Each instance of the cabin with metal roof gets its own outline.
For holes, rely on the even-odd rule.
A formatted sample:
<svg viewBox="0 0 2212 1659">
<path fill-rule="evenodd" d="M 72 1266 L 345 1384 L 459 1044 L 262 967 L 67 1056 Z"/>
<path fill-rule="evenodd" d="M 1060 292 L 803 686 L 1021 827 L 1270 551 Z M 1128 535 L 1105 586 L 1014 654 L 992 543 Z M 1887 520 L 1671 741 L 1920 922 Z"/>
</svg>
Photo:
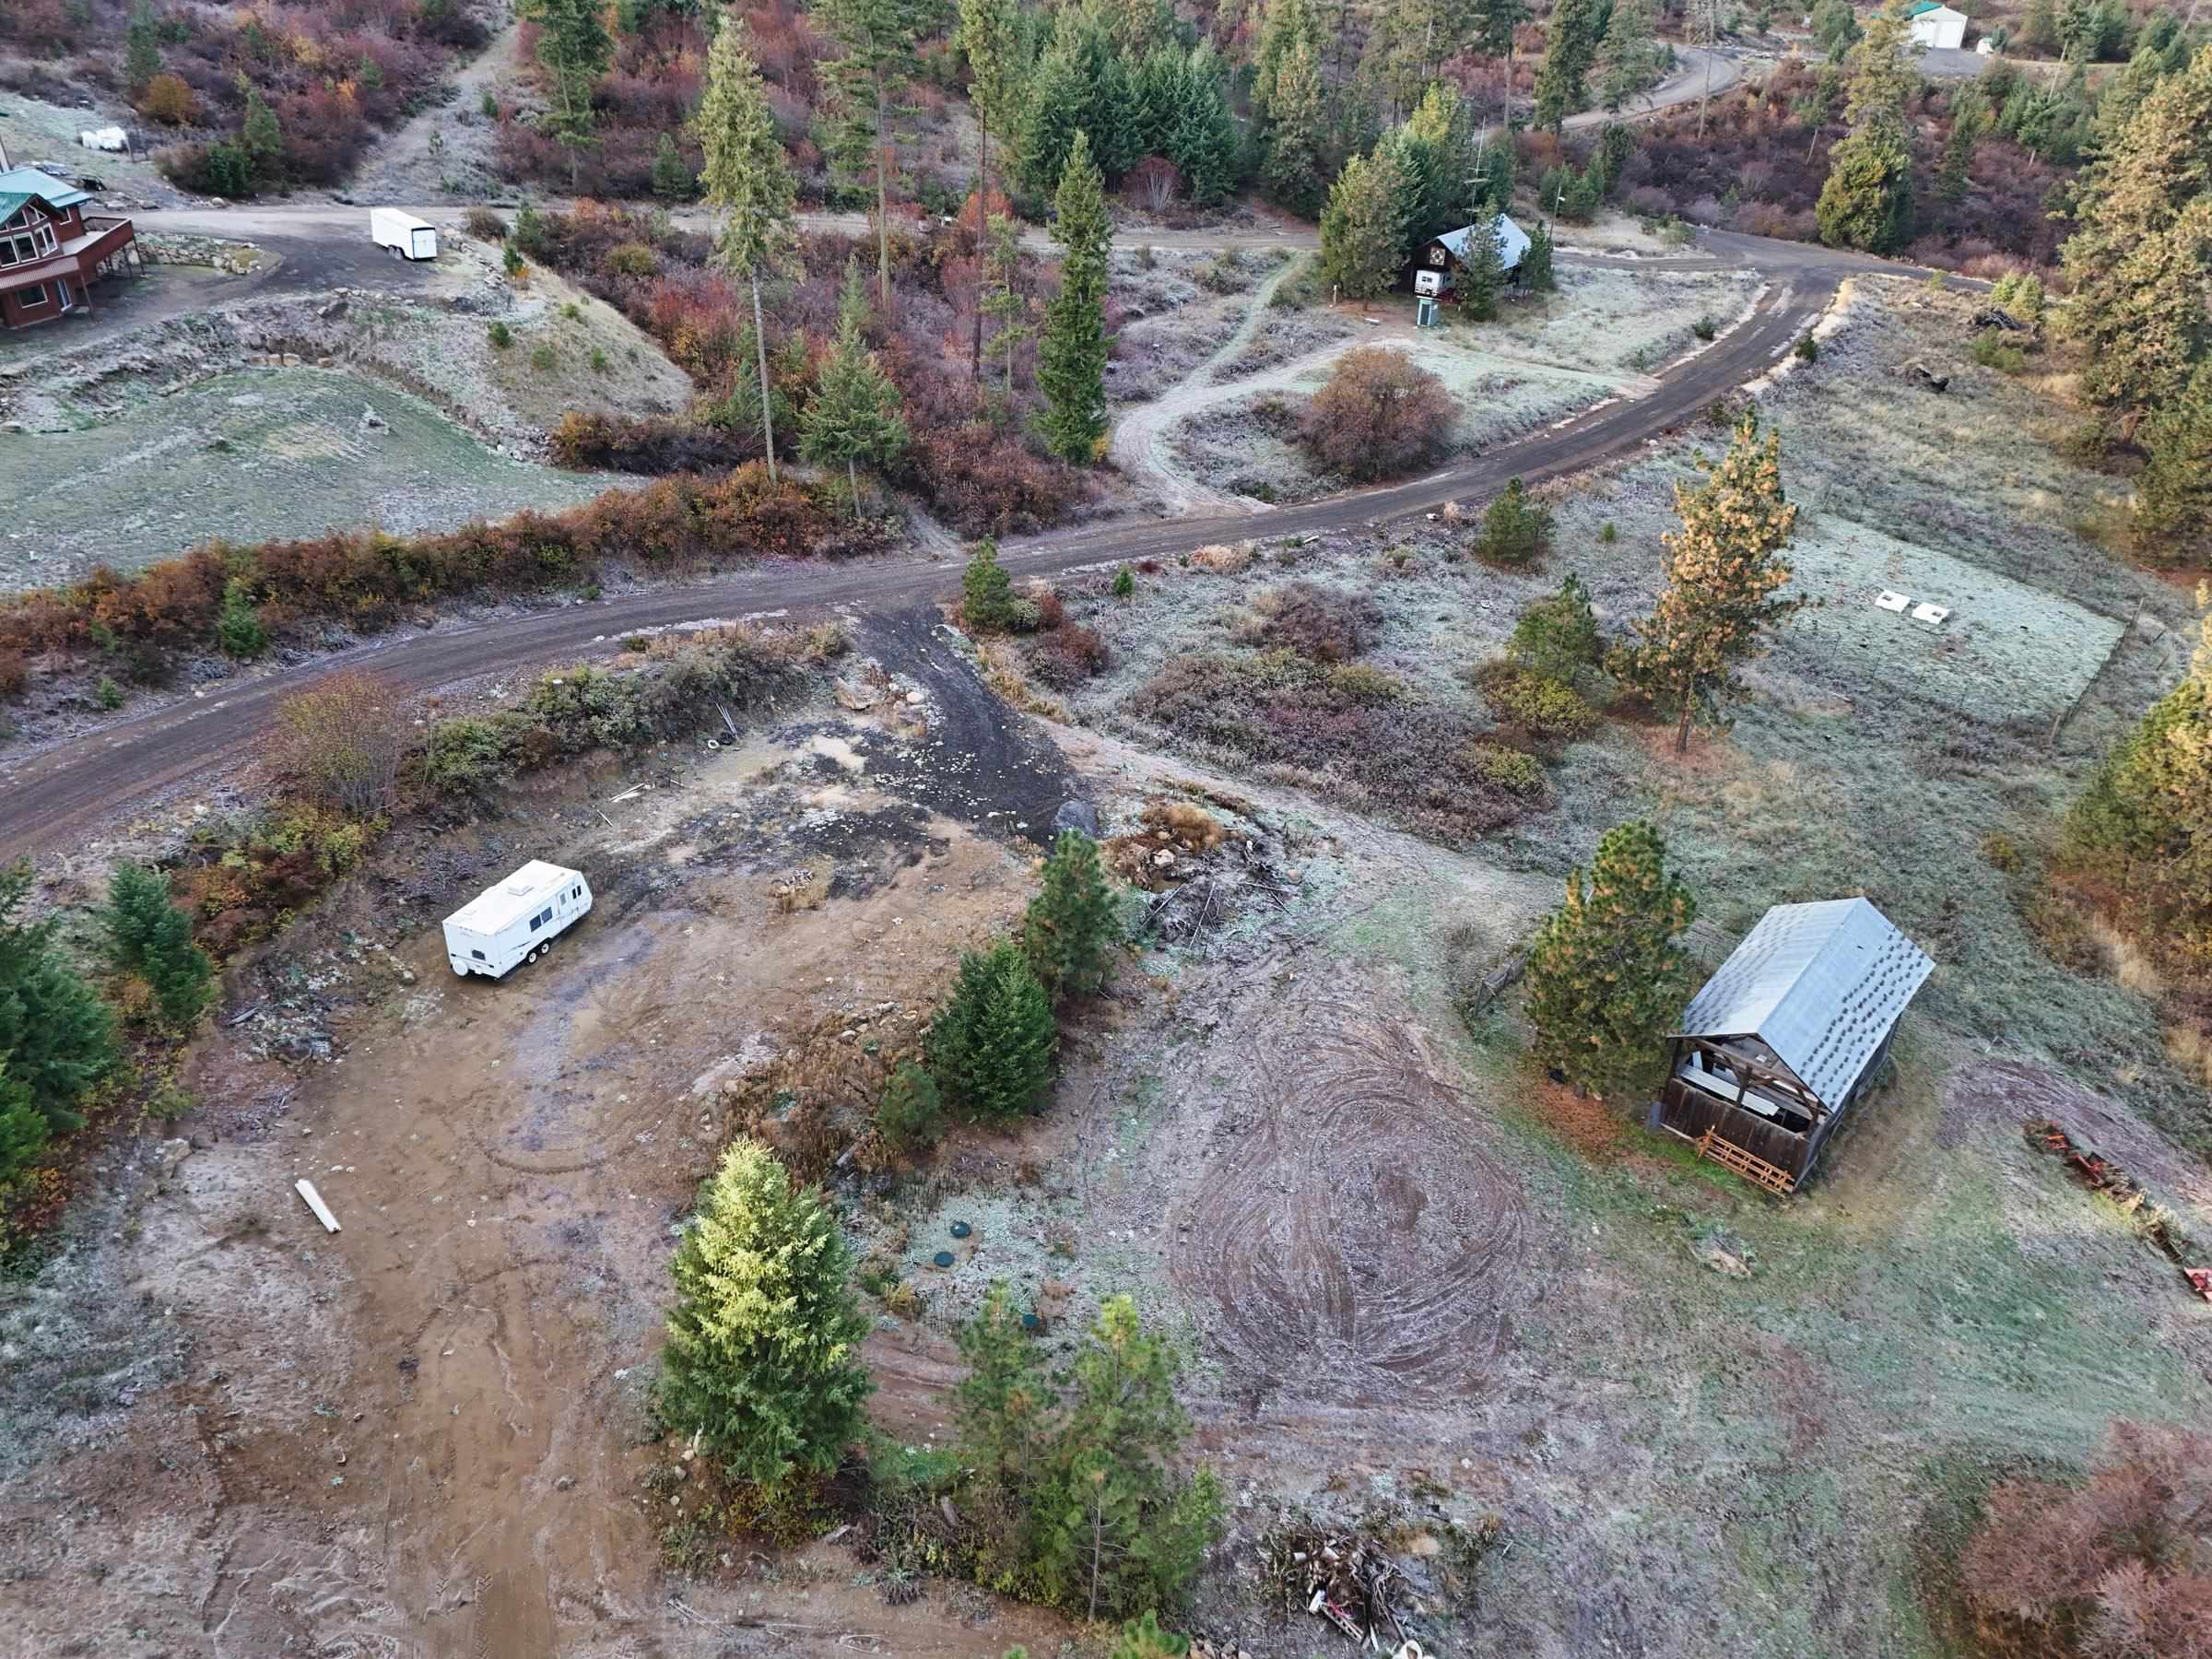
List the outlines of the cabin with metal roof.
<svg viewBox="0 0 2212 1659">
<path fill-rule="evenodd" d="M 1936 0 L 1916 0 L 1904 13 L 1910 23 L 1910 38 L 1913 44 L 1928 49 L 1957 50 L 1962 47 L 1966 29 L 1970 20 L 1966 14 Z"/>
<path fill-rule="evenodd" d="M 1520 265 L 1530 246 L 1530 236 L 1507 215 L 1499 214 L 1486 225 L 1479 221 L 1433 237 L 1418 253 L 1409 270 L 1415 293 L 1426 297 L 1441 297 L 1453 291 L 1454 276 L 1465 263 L 1476 237 L 1488 228 L 1496 240 L 1501 267 L 1509 280 L 1516 280 Z"/>
<path fill-rule="evenodd" d="M 1840 1121 L 1882 1071 L 1898 1021 L 1935 964 L 1865 898 L 1775 906 L 1770 910 L 1689 1004 L 1673 1038 L 1672 1062 L 1662 1097 L 1652 1109 L 1652 1126 L 1690 1141 L 1706 1156 L 1781 1194 L 1801 1186 Z"/>
<path fill-rule="evenodd" d="M 85 212 L 91 196 L 84 190 L 32 167 L 0 170 L 0 327 L 17 328 L 89 311 L 93 283 L 109 275 L 139 272 L 140 261 L 130 219 Z"/>
</svg>

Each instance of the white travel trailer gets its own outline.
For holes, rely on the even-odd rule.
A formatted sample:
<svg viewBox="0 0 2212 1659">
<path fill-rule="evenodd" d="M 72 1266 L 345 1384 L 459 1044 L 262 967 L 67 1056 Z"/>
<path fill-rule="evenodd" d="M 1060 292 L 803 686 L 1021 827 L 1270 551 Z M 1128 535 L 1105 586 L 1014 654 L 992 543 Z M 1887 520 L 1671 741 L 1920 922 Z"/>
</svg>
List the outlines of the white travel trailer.
<svg viewBox="0 0 2212 1659">
<path fill-rule="evenodd" d="M 371 223 L 372 240 L 377 245 L 389 249 L 395 257 L 412 260 L 435 260 L 438 253 L 436 229 L 428 222 L 395 209 L 380 207 L 371 209 Z"/>
<path fill-rule="evenodd" d="M 443 925 L 450 963 L 456 974 L 477 973 L 499 979 L 521 962 L 542 957 L 556 936 L 590 912 L 594 897 L 582 873 L 534 859 L 448 917 Z"/>
</svg>

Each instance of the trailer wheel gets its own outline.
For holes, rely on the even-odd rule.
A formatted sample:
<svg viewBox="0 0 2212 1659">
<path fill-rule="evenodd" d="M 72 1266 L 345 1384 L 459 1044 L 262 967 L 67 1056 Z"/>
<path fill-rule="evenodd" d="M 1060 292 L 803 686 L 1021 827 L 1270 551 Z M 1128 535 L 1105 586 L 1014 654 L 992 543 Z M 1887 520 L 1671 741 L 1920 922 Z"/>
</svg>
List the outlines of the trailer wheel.
<svg viewBox="0 0 2212 1659">
<path fill-rule="evenodd" d="M 457 977 L 467 978 L 469 971 L 465 966 L 453 965 L 453 971 Z"/>
<path fill-rule="evenodd" d="M 389 246 L 389 253 L 395 259 L 404 259 L 406 256 L 401 247 L 395 243 Z"/>
<path fill-rule="evenodd" d="M 526 954 L 525 962 L 535 963 L 543 954 L 543 946 L 534 947 Z"/>
</svg>

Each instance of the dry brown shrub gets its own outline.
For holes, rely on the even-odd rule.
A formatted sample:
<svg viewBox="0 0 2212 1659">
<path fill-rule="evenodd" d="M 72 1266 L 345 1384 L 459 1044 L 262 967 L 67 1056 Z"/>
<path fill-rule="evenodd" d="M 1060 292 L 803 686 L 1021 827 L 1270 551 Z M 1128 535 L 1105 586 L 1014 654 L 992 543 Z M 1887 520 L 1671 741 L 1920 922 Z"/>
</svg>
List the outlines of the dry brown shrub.
<svg viewBox="0 0 2212 1659">
<path fill-rule="evenodd" d="M 1293 581 L 1271 589 L 1255 602 L 1261 618 L 1253 632 L 1258 643 L 1288 648 L 1319 664 L 1340 664 L 1362 653 L 1373 641 L 1384 620 L 1381 606 L 1366 594 L 1331 588 L 1305 581 Z"/>
<path fill-rule="evenodd" d="M 366 671 L 347 669 L 334 672 L 279 703 L 276 743 L 278 762 L 310 798 L 360 818 L 379 817 L 393 806 L 400 767 L 411 738 L 411 707 L 406 696 L 383 678 Z"/>
<path fill-rule="evenodd" d="M 27 689 L 29 678 L 28 662 L 21 652 L 9 650 L 0 650 L 0 697 L 18 697 Z"/>
<path fill-rule="evenodd" d="M 1191 563 L 1196 568 L 1218 574 L 1237 574 L 1248 568 L 1253 560 L 1254 549 L 1249 541 L 1232 545 L 1214 544 L 1201 547 L 1190 556 Z"/>
<path fill-rule="evenodd" d="M 162 73 L 155 76 L 148 81 L 137 107 L 148 119 L 172 127 L 189 124 L 197 118 L 196 101 L 191 88 L 177 74 Z"/>
<path fill-rule="evenodd" d="M 899 1021 L 875 1020 L 860 1026 L 844 1015 L 831 1014 L 790 1040 L 775 1056 L 722 1088 L 721 1095 L 736 1128 L 767 1144 L 802 1182 L 821 1181 L 841 1155 L 870 1132 L 877 1106 L 891 1071 L 900 1063 L 921 1059 L 920 1028 Z"/>
<path fill-rule="evenodd" d="M 2040 1481 L 2008 1481 L 1991 1493 L 1982 1526 L 1960 1561 L 1960 1590 L 1988 1652 L 2095 1659 L 2212 1659 L 2212 1434 L 2191 1429 L 2115 1422 L 2087 1485 L 2077 1489 Z"/>
<path fill-rule="evenodd" d="M 1456 424 L 1458 408 L 1440 379 L 1396 350 L 1367 347 L 1344 354 L 1324 388 L 1312 397 L 1303 419 L 1303 441 L 1326 465 L 1349 478 L 1367 479 L 1394 476 L 1440 453 Z"/>
</svg>

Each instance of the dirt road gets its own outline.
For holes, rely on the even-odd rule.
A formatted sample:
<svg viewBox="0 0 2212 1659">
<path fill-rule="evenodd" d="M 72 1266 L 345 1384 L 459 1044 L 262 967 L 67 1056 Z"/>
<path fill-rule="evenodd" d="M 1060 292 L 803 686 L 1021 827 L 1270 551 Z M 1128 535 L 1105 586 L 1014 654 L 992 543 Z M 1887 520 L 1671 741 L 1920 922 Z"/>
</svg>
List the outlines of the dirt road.
<svg viewBox="0 0 2212 1659">
<path fill-rule="evenodd" d="M 22 759 L 1 774 L 0 842 L 28 853 L 79 837 L 111 815 L 130 811 L 194 776 L 248 759 L 281 698 L 335 665 L 368 667 L 418 693 L 558 659 L 611 653 L 626 630 L 767 611 L 882 610 L 948 594 L 957 587 L 957 566 L 906 557 L 844 566 L 780 562 L 689 585 L 484 625 L 443 628 L 376 644 L 149 712 L 144 716 Z M 1170 557 L 1221 540 L 1324 533 L 1407 517 L 1457 500 L 1481 499 L 1515 475 L 1532 481 L 1570 474 L 1627 453 L 1700 411 L 1779 359 L 1824 311 L 1847 266 L 1827 252 L 1769 242 L 1805 262 L 1785 273 L 1752 319 L 1709 350 L 1665 371 L 1649 397 L 1605 406 L 1423 478 L 1239 517 L 1116 524 L 1031 538 L 1002 548 L 1003 560 L 1016 575 L 1044 574 L 1090 564 Z"/>
</svg>

